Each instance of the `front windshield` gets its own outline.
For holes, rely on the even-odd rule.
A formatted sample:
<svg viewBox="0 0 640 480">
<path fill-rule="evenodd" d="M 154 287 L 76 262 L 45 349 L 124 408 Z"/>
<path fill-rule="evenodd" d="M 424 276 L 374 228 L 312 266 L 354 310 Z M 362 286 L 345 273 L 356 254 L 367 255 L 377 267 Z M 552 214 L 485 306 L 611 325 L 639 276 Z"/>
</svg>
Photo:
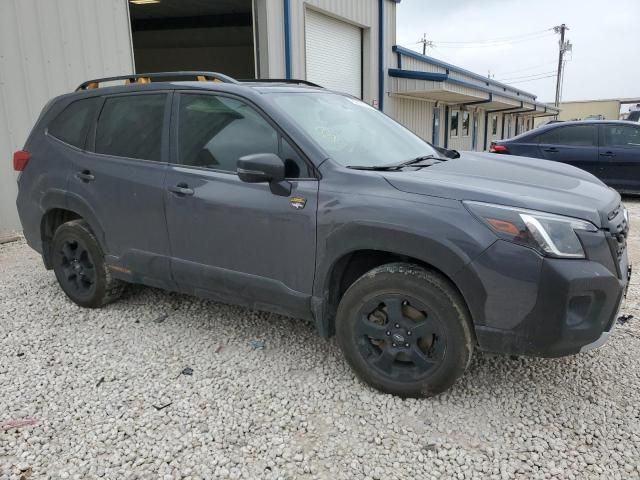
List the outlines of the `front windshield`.
<svg viewBox="0 0 640 480">
<path fill-rule="evenodd" d="M 338 94 L 308 92 L 310 93 L 282 93 L 272 94 L 276 105 L 316 142 L 326 152 L 327 156 L 344 166 L 373 167 L 398 164 L 419 157 L 431 155 L 440 156 L 430 145 L 379 111 L 356 99 Z"/>
</svg>

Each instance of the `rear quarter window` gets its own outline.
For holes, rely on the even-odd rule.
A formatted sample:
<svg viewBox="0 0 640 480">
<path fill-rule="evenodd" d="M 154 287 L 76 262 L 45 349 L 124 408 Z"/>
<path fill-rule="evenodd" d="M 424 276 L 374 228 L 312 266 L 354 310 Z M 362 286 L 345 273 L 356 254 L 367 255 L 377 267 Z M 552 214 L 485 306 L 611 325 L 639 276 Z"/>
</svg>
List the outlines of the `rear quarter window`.
<svg viewBox="0 0 640 480">
<path fill-rule="evenodd" d="M 61 141 L 78 148 L 84 148 L 86 136 L 94 115 L 99 100 L 98 96 L 75 101 L 70 104 L 49 123 L 47 133 L 52 136 Z"/>
</svg>

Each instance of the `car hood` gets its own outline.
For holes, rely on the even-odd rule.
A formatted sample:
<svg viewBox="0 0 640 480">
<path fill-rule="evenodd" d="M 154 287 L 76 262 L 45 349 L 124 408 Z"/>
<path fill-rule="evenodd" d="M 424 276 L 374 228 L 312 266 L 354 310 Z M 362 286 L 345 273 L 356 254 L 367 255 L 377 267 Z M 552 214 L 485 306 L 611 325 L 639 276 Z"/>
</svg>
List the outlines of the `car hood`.
<svg viewBox="0 0 640 480">
<path fill-rule="evenodd" d="M 383 176 L 394 188 L 405 192 L 461 200 L 472 200 L 543 211 L 587 220 L 599 227 L 606 225 L 608 214 L 620 205 L 620 195 L 592 175 L 580 169 L 561 163 L 517 156 L 470 152 L 461 152 L 461 157 L 420 169 L 407 168 L 400 171 L 384 172 Z"/>
</svg>

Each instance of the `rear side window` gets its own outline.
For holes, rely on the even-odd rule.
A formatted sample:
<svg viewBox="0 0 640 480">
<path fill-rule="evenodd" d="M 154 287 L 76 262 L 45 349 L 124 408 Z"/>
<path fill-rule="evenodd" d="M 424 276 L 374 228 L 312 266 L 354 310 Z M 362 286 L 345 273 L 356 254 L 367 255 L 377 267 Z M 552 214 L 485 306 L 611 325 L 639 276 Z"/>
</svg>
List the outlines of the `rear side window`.
<svg viewBox="0 0 640 480">
<path fill-rule="evenodd" d="M 107 98 L 98 120 L 95 143 L 95 149 L 96 153 L 122 157 L 157 161 L 161 161 L 161 144 L 166 94 L 145 94 L 141 95 L 130 95 Z"/>
<path fill-rule="evenodd" d="M 538 136 L 538 142 L 544 144 L 575 146 L 596 146 L 596 126 L 590 125 L 581 125 L 579 126 L 573 126 L 556 128 L 546 132 Z"/>
<path fill-rule="evenodd" d="M 48 134 L 70 145 L 80 148 L 84 148 L 86 136 L 98 103 L 99 97 L 94 97 L 75 101 L 66 107 L 49 125 L 47 130 Z"/>
<path fill-rule="evenodd" d="M 615 124 L 617 125 L 604 125 L 604 146 L 608 146 L 636 148 L 640 149 L 640 128 L 633 126 L 621 125 Z"/>
</svg>

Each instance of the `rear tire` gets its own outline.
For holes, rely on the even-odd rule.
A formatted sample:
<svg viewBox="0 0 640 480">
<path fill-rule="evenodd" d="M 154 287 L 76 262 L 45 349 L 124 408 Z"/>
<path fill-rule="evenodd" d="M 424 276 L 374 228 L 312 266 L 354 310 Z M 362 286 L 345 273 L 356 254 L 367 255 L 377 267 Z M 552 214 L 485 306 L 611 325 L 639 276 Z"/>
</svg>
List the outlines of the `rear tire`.
<svg viewBox="0 0 640 480">
<path fill-rule="evenodd" d="M 337 339 L 348 362 L 361 379 L 378 390 L 404 397 L 427 397 L 435 395 L 447 389 L 463 374 L 470 362 L 474 345 L 474 339 L 471 321 L 465 302 L 457 291 L 442 275 L 410 264 L 395 263 L 379 267 L 367 273 L 354 282 L 345 293 L 340 303 L 337 314 Z"/>
<path fill-rule="evenodd" d="M 54 234 L 52 245 L 52 252 L 53 270 L 62 289 L 71 301 L 80 306 L 88 308 L 98 308 L 118 299 L 122 293 L 126 284 L 121 281 L 113 279 L 104 261 L 104 255 L 97 240 L 85 220 L 73 220 L 58 227 Z"/>
</svg>

